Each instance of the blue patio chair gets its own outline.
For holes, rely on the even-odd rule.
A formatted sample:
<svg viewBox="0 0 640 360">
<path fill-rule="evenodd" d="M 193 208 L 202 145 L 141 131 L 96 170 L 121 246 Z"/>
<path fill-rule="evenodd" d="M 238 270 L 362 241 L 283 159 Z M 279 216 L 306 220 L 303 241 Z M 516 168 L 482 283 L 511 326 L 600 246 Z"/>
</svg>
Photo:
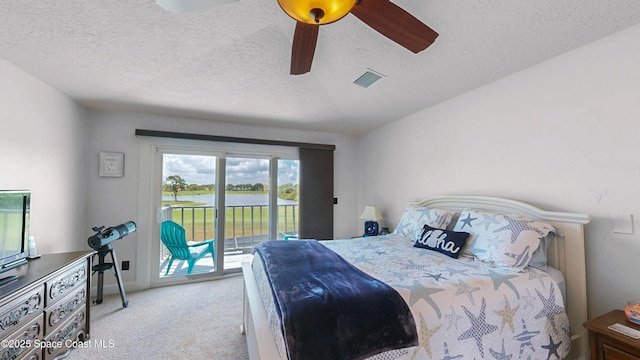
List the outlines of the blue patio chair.
<svg viewBox="0 0 640 360">
<path fill-rule="evenodd" d="M 200 242 L 187 242 L 184 228 L 178 224 L 172 221 L 164 221 L 161 225 L 161 240 L 171 253 L 171 257 L 169 261 L 165 275 L 167 275 L 174 259 L 182 260 L 186 260 L 188 264 L 187 274 L 191 274 L 194 266 L 197 261 L 210 253 L 213 259 L 215 259 L 214 252 L 214 240 L 208 240 Z"/>
<path fill-rule="evenodd" d="M 298 238 L 298 234 L 296 233 L 286 233 L 284 232 L 282 233 L 284 240 L 297 240 Z"/>
</svg>

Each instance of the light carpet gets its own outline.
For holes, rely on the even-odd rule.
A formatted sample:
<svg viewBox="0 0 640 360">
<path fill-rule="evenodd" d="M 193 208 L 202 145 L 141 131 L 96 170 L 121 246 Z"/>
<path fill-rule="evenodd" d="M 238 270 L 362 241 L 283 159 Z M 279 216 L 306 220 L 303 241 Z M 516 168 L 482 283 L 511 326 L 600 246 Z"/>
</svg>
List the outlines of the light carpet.
<svg viewBox="0 0 640 360">
<path fill-rule="evenodd" d="M 103 296 L 103 303 L 91 305 L 91 320 L 90 339 L 71 351 L 67 359 L 73 360 L 80 359 L 221 359 L 249 359 L 245 336 L 241 335 L 243 283 L 241 275 L 210 281 L 150 289 L 126 294 L 129 301 L 128 307 L 123 309 L 120 294 Z"/>
</svg>

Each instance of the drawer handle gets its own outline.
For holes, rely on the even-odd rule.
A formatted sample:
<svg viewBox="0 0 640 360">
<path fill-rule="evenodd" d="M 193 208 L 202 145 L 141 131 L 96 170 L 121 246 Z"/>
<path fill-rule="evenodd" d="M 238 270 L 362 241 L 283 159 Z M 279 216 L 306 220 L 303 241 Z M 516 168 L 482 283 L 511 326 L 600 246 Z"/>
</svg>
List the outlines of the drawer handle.
<svg viewBox="0 0 640 360">
<path fill-rule="evenodd" d="M 86 269 L 83 265 L 83 267 L 79 268 L 73 273 L 63 277 L 59 279 L 59 280 L 52 284 L 50 293 L 50 297 L 53 299 L 62 295 L 69 289 L 73 288 L 80 282 L 86 279 Z"/>
<path fill-rule="evenodd" d="M 38 309 L 41 303 L 42 299 L 40 293 L 31 296 L 23 302 L 17 305 L 13 310 L 9 311 L 6 315 L 0 322 L 0 330 L 3 331 L 17 324 L 31 313 Z"/>
</svg>

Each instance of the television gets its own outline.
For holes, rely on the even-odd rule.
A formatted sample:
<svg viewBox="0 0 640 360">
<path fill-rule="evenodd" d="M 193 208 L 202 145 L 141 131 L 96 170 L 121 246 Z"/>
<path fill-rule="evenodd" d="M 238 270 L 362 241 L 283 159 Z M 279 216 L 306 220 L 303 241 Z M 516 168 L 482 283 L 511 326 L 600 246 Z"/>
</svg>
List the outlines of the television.
<svg viewBox="0 0 640 360">
<path fill-rule="evenodd" d="M 31 195 L 30 191 L 24 190 L 0 190 L 0 273 L 11 269 L 21 265 L 27 262 L 28 251 L 29 221 Z M 0 286 L 2 283 L 2 279 L 0 279 Z"/>
</svg>

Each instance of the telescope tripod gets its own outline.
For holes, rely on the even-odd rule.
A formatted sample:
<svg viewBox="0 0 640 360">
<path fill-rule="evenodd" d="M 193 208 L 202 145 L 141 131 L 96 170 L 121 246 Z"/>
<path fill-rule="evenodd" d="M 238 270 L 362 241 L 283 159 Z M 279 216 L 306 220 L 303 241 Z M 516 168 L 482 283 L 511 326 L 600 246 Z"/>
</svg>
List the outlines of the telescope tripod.
<svg viewBox="0 0 640 360">
<path fill-rule="evenodd" d="M 98 264 L 92 266 L 93 275 L 98 272 L 97 296 L 94 302 L 96 304 L 101 304 L 103 299 L 103 293 L 104 271 L 109 270 L 113 272 L 117 280 L 118 285 L 122 301 L 122 305 L 125 309 L 128 305 L 128 301 L 126 297 L 122 280 L 118 267 L 115 251 L 110 244 L 106 244 L 97 250 L 97 254 L 99 259 Z M 111 256 L 112 263 L 105 263 L 105 256 L 108 254 L 112 255 Z"/>
</svg>

